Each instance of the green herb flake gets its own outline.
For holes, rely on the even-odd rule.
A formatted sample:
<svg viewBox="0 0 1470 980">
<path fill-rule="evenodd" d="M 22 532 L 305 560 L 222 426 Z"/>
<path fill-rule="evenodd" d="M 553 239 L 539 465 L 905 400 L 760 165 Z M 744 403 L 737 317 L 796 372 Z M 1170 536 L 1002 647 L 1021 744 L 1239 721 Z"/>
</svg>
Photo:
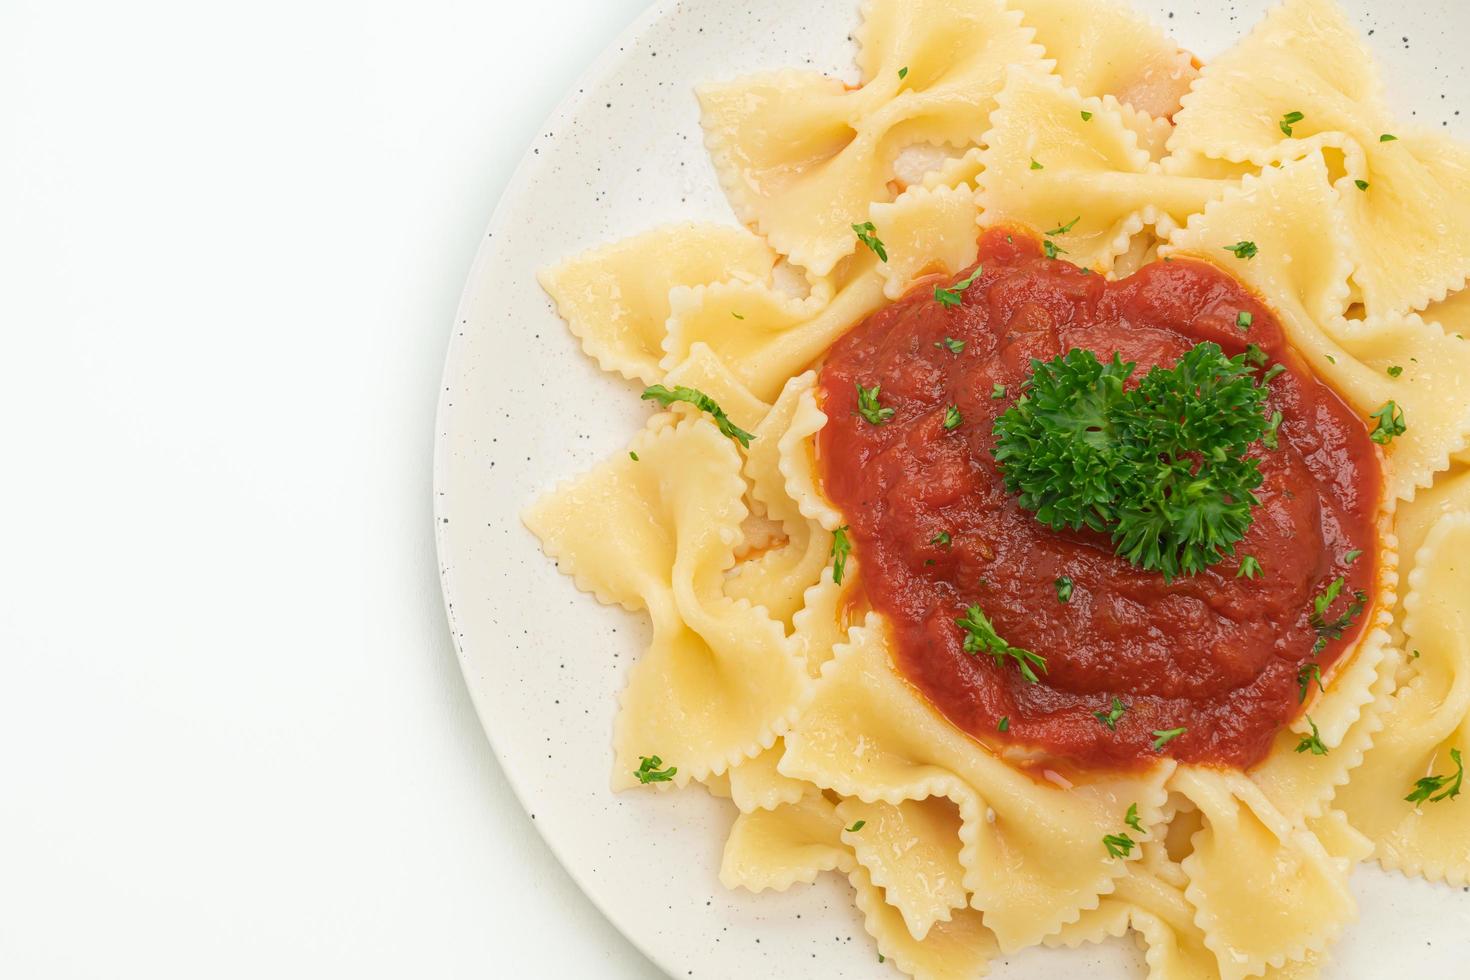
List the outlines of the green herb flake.
<svg viewBox="0 0 1470 980">
<path fill-rule="evenodd" d="M 1102 839 L 1109 855 L 1115 858 L 1127 857 L 1137 845 L 1127 834 L 1119 834 L 1115 835 L 1107 835 Z"/>
<path fill-rule="evenodd" d="M 876 235 L 877 229 L 873 222 L 869 221 L 859 224 L 853 224 L 852 228 L 860 242 L 867 247 L 884 263 L 888 262 L 888 254 L 885 246 L 881 239 Z"/>
<path fill-rule="evenodd" d="M 738 320 L 744 321 L 745 316 L 737 312 L 732 311 L 732 317 Z"/>
<path fill-rule="evenodd" d="M 1038 162 L 1035 158 L 1032 158 L 1030 162 L 1030 170 L 1040 170 L 1044 169 L 1043 165 Z"/>
<path fill-rule="evenodd" d="M 881 385 L 875 385 L 871 388 L 866 388 L 857 382 L 858 404 L 858 412 L 867 421 L 876 426 L 880 426 L 888 422 L 893 416 L 896 410 L 891 407 L 881 407 L 879 400 Z"/>
<path fill-rule="evenodd" d="M 1330 641 L 1339 639 L 1361 614 L 1366 606 L 1367 595 L 1361 591 L 1355 591 L 1345 612 L 1331 619 L 1326 616 L 1341 595 L 1346 583 L 1346 578 L 1338 577 L 1331 582 L 1324 591 L 1313 599 L 1313 608 L 1308 620 L 1317 637 L 1312 653 L 1319 653 L 1325 649 Z"/>
<path fill-rule="evenodd" d="M 647 785 L 647 784 L 671 781 L 678 771 L 676 767 L 662 769 L 663 761 L 659 756 L 655 755 L 650 757 L 640 757 L 640 766 L 634 773 L 640 784 Z"/>
<path fill-rule="evenodd" d="M 947 407 L 944 419 L 942 424 L 945 431 L 952 431 L 963 424 L 963 416 L 957 405 L 952 404 Z"/>
<path fill-rule="evenodd" d="M 1012 646 L 1000 636 L 979 606 L 973 604 L 967 608 L 966 615 L 954 621 L 964 631 L 963 650 L 973 656 L 983 653 L 990 656 L 997 667 L 1001 667 L 1009 660 L 1015 662 L 1023 678 L 1029 683 L 1040 683 L 1034 669 L 1038 668 L 1045 674 L 1047 667 L 1044 657 L 1027 650 Z"/>
<path fill-rule="evenodd" d="M 1224 247 L 1224 250 L 1228 251 L 1234 254 L 1237 259 L 1248 260 L 1255 257 L 1258 253 L 1258 247 L 1254 242 L 1242 240 L 1234 245 Z"/>
<path fill-rule="evenodd" d="M 841 584 L 845 573 L 846 562 L 852 550 L 852 545 L 848 534 L 849 526 L 845 525 L 833 531 L 833 542 L 831 547 L 830 556 L 833 560 L 833 578 L 834 584 Z"/>
<path fill-rule="evenodd" d="M 1362 556 L 1363 552 L 1361 549 L 1354 549 L 1347 552 L 1344 557 L 1345 563 L 1350 564 L 1356 562 L 1358 558 Z"/>
<path fill-rule="evenodd" d="M 1125 823 L 1141 835 L 1147 834 L 1147 831 L 1142 824 L 1138 811 L 1137 803 L 1132 803 L 1129 807 L 1125 817 Z"/>
<path fill-rule="evenodd" d="M 1456 772 L 1452 775 L 1433 775 L 1421 778 L 1415 782 L 1414 790 L 1404 799 L 1412 803 L 1451 801 L 1461 794 L 1464 771 L 1461 753 L 1458 748 L 1452 748 L 1449 754 L 1456 767 Z"/>
<path fill-rule="evenodd" d="M 1381 143 L 1396 141 L 1398 137 L 1392 134 L 1385 133 L 1378 138 Z"/>
<path fill-rule="evenodd" d="M 1370 437 L 1376 444 L 1387 445 L 1396 437 L 1404 434 L 1407 430 L 1404 411 L 1391 399 L 1383 405 L 1378 411 L 1371 413 L 1369 417 L 1377 420 L 1377 424 Z"/>
<path fill-rule="evenodd" d="M 906 78 L 909 72 L 909 68 L 906 66 L 899 69 L 898 74 L 899 79 L 902 80 Z"/>
<path fill-rule="evenodd" d="M 735 425 L 715 401 L 706 394 L 696 389 L 682 386 L 677 387 L 671 390 L 662 385 L 654 385 L 646 388 L 641 397 L 644 400 L 656 400 L 666 408 L 677 402 L 688 403 L 712 417 L 721 433 L 726 436 L 734 439 L 744 448 L 748 448 L 754 436 Z"/>
<path fill-rule="evenodd" d="M 995 454 L 1008 488 L 1041 523 L 1055 530 L 1087 528 L 1112 534 L 1116 552 L 1141 569 L 1161 572 L 1167 581 L 1197 573 L 1224 559 L 1251 526 L 1256 490 L 1264 479 L 1248 449 L 1266 434 L 1265 391 L 1242 355 L 1227 358 L 1218 345 L 1202 342 L 1171 367 L 1155 366 L 1136 386 L 1124 388 L 1136 367 L 1115 354 L 1111 362 L 1100 362 L 1093 352 L 1075 349 L 1047 364 L 1037 361 L 1019 399 L 994 421 Z"/>
<path fill-rule="evenodd" d="M 859 819 L 851 826 L 844 829 L 848 833 L 855 833 L 861 830 L 866 824 L 866 820 Z"/>
<path fill-rule="evenodd" d="M 946 531 L 941 531 L 935 535 L 930 540 L 928 544 L 946 548 L 950 547 L 952 542 L 952 537 L 950 533 Z"/>
<path fill-rule="evenodd" d="M 999 732 L 1003 733 L 1008 732 L 1010 725 L 1010 720 L 1008 716 L 1004 716 L 1000 720 L 997 727 Z"/>
<path fill-rule="evenodd" d="M 978 266 L 967 278 L 956 283 L 951 288 L 935 287 L 934 297 L 940 304 L 950 308 L 960 306 L 963 301 L 963 293 L 981 276 L 983 269 Z"/>
<path fill-rule="evenodd" d="M 1299 111 L 1295 111 L 1287 113 L 1283 116 L 1279 123 L 1280 130 L 1288 137 L 1293 136 L 1293 129 L 1294 125 L 1301 122 L 1305 117 L 1303 113 Z"/>
<path fill-rule="evenodd" d="M 1248 311 L 1240 311 L 1235 322 L 1236 326 L 1243 331 L 1248 331 L 1253 324 L 1253 314 Z"/>
<path fill-rule="evenodd" d="M 934 342 L 934 347 L 942 349 L 947 349 L 953 354 L 958 355 L 962 353 L 965 348 L 965 341 L 955 339 L 947 336 L 944 340 Z"/>
<path fill-rule="evenodd" d="M 1368 181 L 1361 179 L 1356 179 L 1354 182 L 1358 189 L 1365 192 L 1369 189 L 1371 185 Z"/>
<path fill-rule="evenodd" d="M 1074 586 L 1073 580 L 1067 576 L 1063 576 L 1056 579 L 1054 584 L 1058 600 L 1062 603 L 1068 603 L 1073 594 Z"/>
<path fill-rule="evenodd" d="M 1402 375 L 1404 368 L 1401 366 L 1394 365 L 1396 366 L 1391 366 L 1386 369 L 1386 373 L 1393 378 L 1397 378 Z"/>
<path fill-rule="evenodd" d="M 1080 221 L 1080 215 L 1070 221 L 1045 232 L 1045 236 L 1054 236 L 1068 234 Z"/>
<path fill-rule="evenodd" d="M 1093 117 L 1093 113 L 1089 111 L 1085 110 L 1081 110 L 1080 114 L 1083 121 L 1085 122 L 1090 121 Z"/>
<path fill-rule="evenodd" d="M 1314 662 L 1303 663 L 1299 668 L 1297 676 L 1299 687 L 1299 703 L 1304 703 L 1311 686 L 1314 682 L 1320 691 L 1325 691 L 1322 680 L 1320 665 Z"/>
<path fill-rule="evenodd" d="M 1262 568 L 1258 560 L 1253 555 L 1245 555 L 1241 561 L 1235 578 L 1243 578 L 1250 580 L 1261 577 L 1263 573 Z"/>
<path fill-rule="evenodd" d="M 1305 717 L 1311 729 L 1311 734 L 1302 737 L 1295 750 L 1298 754 L 1309 752 L 1314 755 L 1323 756 L 1328 755 L 1328 749 L 1321 740 L 1318 727 L 1309 715 Z"/>
<path fill-rule="evenodd" d="M 1111 731 L 1116 731 L 1116 725 L 1127 710 L 1126 705 L 1115 695 L 1111 701 L 1110 709 L 1106 711 L 1095 712 L 1094 716 Z"/>
<path fill-rule="evenodd" d="M 993 385 L 991 400 L 999 400 L 1005 398 L 1007 391 L 1007 386 L 1003 384 L 997 383 Z"/>
<path fill-rule="evenodd" d="M 1274 451 L 1279 448 L 1279 429 L 1284 419 L 1283 413 L 1278 410 L 1273 412 L 1266 430 L 1262 436 L 1262 443 L 1266 448 Z"/>
<path fill-rule="evenodd" d="M 1149 733 L 1155 736 L 1152 746 L 1156 752 L 1161 752 L 1165 745 L 1187 732 L 1187 727 L 1180 727 L 1175 729 L 1163 730 L 1156 730 Z"/>
<path fill-rule="evenodd" d="M 639 461 L 639 455 L 634 451 L 630 451 L 629 456 L 632 461 L 637 462 Z"/>
<path fill-rule="evenodd" d="M 1051 239 L 1047 239 L 1042 242 L 1043 252 L 1048 259 L 1055 260 L 1059 254 L 1067 254 L 1066 250 L 1057 246 Z"/>
</svg>

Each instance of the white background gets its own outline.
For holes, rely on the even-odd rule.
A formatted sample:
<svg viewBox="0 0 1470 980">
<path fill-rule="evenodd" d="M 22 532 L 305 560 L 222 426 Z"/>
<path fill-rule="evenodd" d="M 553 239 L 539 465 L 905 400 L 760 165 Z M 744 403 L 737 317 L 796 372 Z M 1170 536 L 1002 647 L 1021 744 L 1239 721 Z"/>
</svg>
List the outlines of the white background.
<svg viewBox="0 0 1470 980">
<path fill-rule="evenodd" d="M 0 0 L 0 576 L 0 976 L 11 977 L 654 977 L 660 975 L 605 922 L 554 861 L 508 789 L 471 709 L 444 624 L 432 541 L 429 464 L 438 378 L 460 287 L 497 198 L 538 125 L 601 49 L 642 10 L 645 0 L 135 2 Z"/>
</svg>

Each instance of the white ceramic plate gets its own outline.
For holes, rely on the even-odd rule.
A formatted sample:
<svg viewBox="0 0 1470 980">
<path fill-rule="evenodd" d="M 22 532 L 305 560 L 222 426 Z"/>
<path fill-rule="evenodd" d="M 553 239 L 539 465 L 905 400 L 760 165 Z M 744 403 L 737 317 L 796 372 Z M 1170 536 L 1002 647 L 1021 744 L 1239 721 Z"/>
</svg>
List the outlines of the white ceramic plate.
<svg viewBox="0 0 1470 980">
<path fill-rule="evenodd" d="M 518 518 L 532 498 L 622 448 L 648 415 L 633 384 L 599 373 L 561 323 L 533 277 L 536 270 L 562 257 L 655 224 L 686 219 L 733 221 L 703 149 L 692 85 L 787 65 L 818 69 L 855 81 L 851 37 L 859 0 L 671 0 L 657 4 L 608 50 L 544 127 L 494 215 L 466 286 L 446 365 L 438 422 L 435 470 L 436 526 L 447 611 L 467 683 L 492 744 L 520 799 L 563 864 L 615 924 L 657 963 L 675 977 L 878 977 L 895 975 L 878 963 L 844 879 L 831 876 L 780 895 L 727 892 L 715 878 L 733 807 L 702 792 L 613 794 L 608 787 L 612 717 L 627 666 L 649 639 L 642 618 L 598 605 L 556 572 Z M 1335 950 L 1330 978 L 1449 977 L 1470 973 L 1470 893 L 1383 874 L 1373 865 L 1355 875 L 1361 918 Z M 1393 104 L 1404 115 L 1470 137 L 1470 72 L 1461 39 L 1470 37 L 1470 7 L 1461 0 L 1345 0 L 1383 62 Z M 1269 0 L 1134 0 L 1184 45 L 1207 61 L 1256 22 Z M 1007 980 L 1060 976 L 1143 977 L 1142 958 L 1128 941 L 1073 951 L 1031 950 L 995 963 L 991 975 Z"/>
</svg>

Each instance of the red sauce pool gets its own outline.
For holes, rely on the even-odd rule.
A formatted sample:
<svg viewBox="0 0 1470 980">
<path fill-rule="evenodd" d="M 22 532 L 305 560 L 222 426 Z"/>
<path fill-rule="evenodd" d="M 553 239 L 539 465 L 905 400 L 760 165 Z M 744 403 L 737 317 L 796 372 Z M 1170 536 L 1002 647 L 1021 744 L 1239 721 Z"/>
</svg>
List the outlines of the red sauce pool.
<svg viewBox="0 0 1470 980">
<path fill-rule="evenodd" d="M 1367 614 L 1315 656 L 1311 604 L 1340 575 L 1348 584 L 1328 617 L 1341 613 L 1354 590 L 1373 591 L 1381 485 L 1380 458 L 1363 421 L 1289 349 L 1277 319 L 1255 296 L 1219 269 L 1200 261 L 1158 262 L 1117 283 L 1042 254 L 1038 240 L 1016 229 L 994 228 L 980 239 L 981 275 L 952 309 L 935 301 L 932 280 L 852 329 L 831 351 L 820 373 L 827 422 L 817 447 L 826 493 L 848 519 L 867 599 L 894 627 L 898 667 L 955 725 L 988 742 L 1028 746 L 1088 768 L 1127 768 L 1156 758 L 1153 731 L 1188 728 L 1161 751 L 1182 760 L 1245 768 L 1264 757 L 1276 732 L 1302 711 L 1298 671 L 1308 661 L 1328 668 L 1356 640 Z M 1134 382 L 1156 364 L 1169 365 L 1201 341 L 1214 341 L 1232 356 L 1253 342 L 1288 369 L 1271 383 L 1267 412 L 1283 412 L 1278 451 L 1255 446 L 1264 479 L 1252 525 L 1236 554 L 1256 556 L 1265 575 L 1239 578 L 1237 557 L 1171 584 L 1118 558 L 1106 534 L 1050 530 L 1016 503 L 994 458 L 993 420 L 1014 402 L 1036 359 L 1048 361 L 1075 347 L 1137 363 Z M 1037 684 L 1026 683 L 1015 665 L 965 653 L 956 620 L 972 604 L 980 606 L 1007 642 L 1045 656 L 1048 668 Z M 897 411 L 888 423 L 873 426 L 856 411 L 856 384 L 881 386 L 881 403 Z M 1112 731 L 1097 719 L 1117 696 L 1128 708 Z M 958 405 L 965 423 L 952 432 L 941 425 L 949 405 Z M 1055 581 L 1064 575 L 1074 582 L 1070 602 L 1060 602 Z M 959 356 L 941 344 L 947 337 L 966 343 Z M 1254 316 L 1247 332 L 1235 325 L 1241 310 Z"/>
</svg>

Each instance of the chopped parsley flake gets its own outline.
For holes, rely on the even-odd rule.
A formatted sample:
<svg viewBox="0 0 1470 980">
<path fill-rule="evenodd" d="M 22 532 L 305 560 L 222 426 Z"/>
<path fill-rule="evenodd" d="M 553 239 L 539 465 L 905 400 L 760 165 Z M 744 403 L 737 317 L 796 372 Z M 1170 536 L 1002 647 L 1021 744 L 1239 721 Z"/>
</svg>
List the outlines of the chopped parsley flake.
<svg viewBox="0 0 1470 980">
<path fill-rule="evenodd" d="M 1059 254 L 1066 254 L 1066 250 L 1059 247 L 1050 239 L 1047 239 L 1042 242 L 1044 255 L 1049 259 L 1055 260 Z"/>
<path fill-rule="evenodd" d="M 1318 653 L 1325 649 L 1329 642 L 1340 638 L 1365 609 L 1367 597 L 1363 591 L 1356 591 L 1352 594 L 1352 601 L 1344 613 L 1332 619 L 1327 619 L 1327 612 L 1340 596 L 1346 584 L 1346 579 L 1338 576 L 1321 594 L 1314 598 L 1309 621 L 1317 636 L 1312 652 Z"/>
<path fill-rule="evenodd" d="M 871 424 L 881 426 L 891 419 L 896 410 L 891 407 L 881 407 L 879 401 L 881 385 L 875 385 L 871 388 L 865 388 L 857 382 L 858 404 L 858 410 L 860 415 Z"/>
<path fill-rule="evenodd" d="M 1263 573 L 1262 568 L 1258 560 L 1253 555 L 1245 555 L 1241 560 L 1236 577 L 1239 578 L 1254 579 L 1260 577 Z"/>
<path fill-rule="evenodd" d="M 1143 826 L 1139 817 L 1137 804 L 1135 803 L 1130 805 L 1125 817 L 1125 824 L 1141 834 L 1146 834 L 1147 832 Z"/>
<path fill-rule="evenodd" d="M 1253 242 L 1243 240 L 1231 246 L 1226 246 L 1224 250 L 1231 252 L 1239 259 L 1248 260 L 1255 257 L 1258 253 L 1257 245 Z"/>
<path fill-rule="evenodd" d="M 1266 433 L 1265 390 L 1241 354 L 1228 359 L 1218 345 L 1202 342 L 1171 367 L 1154 366 L 1136 386 L 1124 389 L 1136 366 L 1115 354 L 1111 362 L 1100 362 L 1093 352 L 1074 349 L 1047 364 L 1037 361 L 1019 399 L 994 422 L 995 458 L 1002 468 L 1007 489 L 1045 526 L 1110 532 L 1118 554 L 1144 570 L 1161 572 L 1167 580 L 1197 573 L 1223 559 L 1250 528 L 1262 476 L 1248 449 Z"/>
<path fill-rule="evenodd" d="M 848 536 L 849 526 L 845 525 L 833 531 L 833 541 L 830 556 L 833 560 L 833 578 L 834 584 L 841 584 L 845 573 L 846 562 L 852 550 L 852 544 Z"/>
<path fill-rule="evenodd" d="M 1452 748 L 1449 754 L 1456 767 L 1456 772 L 1452 775 L 1432 775 L 1418 779 L 1411 793 L 1405 797 L 1406 801 L 1414 803 L 1454 800 L 1461 793 L 1464 771 L 1461 753 L 1458 748 Z"/>
<path fill-rule="evenodd" d="M 1115 695 L 1111 701 L 1110 710 L 1103 712 L 1095 712 L 1094 716 L 1111 731 L 1116 731 L 1116 725 L 1126 711 L 1128 707 Z"/>
<path fill-rule="evenodd" d="M 1293 134 L 1293 126 L 1302 121 L 1305 117 L 1303 113 L 1299 111 L 1293 111 L 1284 115 L 1280 121 L 1279 127 L 1284 134 L 1290 138 Z"/>
<path fill-rule="evenodd" d="M 1030 162 L 1030 170 L 1040 170 L 1044 169 L 1043 165 L 1039 163 L 1036 159 L 1032 158 Z"/>
<path fill-rule="evenodd" d="M 888 259 L 885 245 L 876 233 L 877 229 L 873 222 L 869 221 L 859 224 L 853 224 L 852 228 L 860 242 L 869 248 L 881 261 L 886 263 Z"/>
<path fill-rule="evenodd" d="M 965 341 L 955 339 L 947 336 L 944 340 L 935 342 L 934 347 L 942 349 L 947 349 L 952 353 L 958 355 L 962 353 L 965 348 Z"/>
<path fill-rule="evenodd" d="M 1247 363 L 1258 368 L 1265 366 L 1269 360 L 1269 357 L 1263 348 L 1253 343 L 1248 345 L 1244 356 Z"/>
<path fill-rule="evenodd" d="M 659 756 L 655 755 L 650 757 L 640 757 L 640 767 L 633 773 L 642 785 L 653 783 L 671 781 L 678 771 L 676 767 L 662 769 L 663 762 Z"/>
<path fill-rule="evenodd" d="M 1002 399 L 1006 396 L 1007 386 L 996 382 L 993 387 L 991 395 L 991 400 L 998 400 Z"/>
<path fill-rule="evenodd" d="M 1328 754 L 1328 749 L 1321 740 L 1318 727 L 1309 715 L 1305 717 L 1311 729 L 1311 735 L 1303 736 L 1295 750 L 1298 754 L 1309 752 L 1314 755 L 1324 756 Z"/>
<path fill-rule="evenodd" d="M 629 456 L 632 461 L 637 462 L 639 461 L 639 455 L 634 451 L 630 451 Z"/>
<path fill-rule="evenodd" d="M 1187 727 L 1180 727 L 1175 729 L 1151 731 L 1151 734 L 1155 736 L 1152 746 L 1156 752 L 1160 752 L 1165 745 L 1187 732 Z"/>
<path fill-rule="evenodd" d="M 898 74 L 899 79 L 902 80 L 906 78 L 909 72 L 909 68 L 906 66 L 899 69 Z"/>
<path fill-rule="evenodd" d="M 1320 691 L 1325 691 L 1322 681 L 1320 666 L 1314 662 L 1309 662 L 1301 665 L 1298 670 L 1299 696 L 1299 703 L 1303 703 L 1312 684 L 1315 683 Z"/>
<path fill-rule="evenodd" d="M 1395 141 L 1399 138 L 1392 134 L 1385 133 L 1380 136 L 1379 139 L 1381 143 Z"/>
<path fill-rule="evenodd" d="M 1262 436 L 1262 442 L 1265 447 L 1271 450 L 1276 450 L 1279 446 L 1279 428 L 1284 418 L 1283 413 L 1278 410 L 1273 412 L 1265 433 Z"/>
<path fill-rule="evenodd" d="M 1090 121 L 1093 117 L 1093 113 L 1089 111 L 1085 110 L 1081 110 L 1080 116 L 1084 122 Z"/>
<path fill-rule="evenodd" d="M 950 288 L 936 287 L 934 295 L 936 301 L 947 307 L 956 307 L 962 304 L 964 291 L 968 289 L 982 273 L 983 269 L 977 266 L 975 270 L 967 278 L 956 283 Z"/>
<path fill-rule="evenodd" d="M 1070 232 L 1080 220 L 1080 215 L 1066 223 L 1045 232 L 1045 236 L 1053 236 L 1066 234 Z"/>
<path fill-rule="evenodd" d="M 721 433 L 726 436 L 735 439 L 742 447 L 748 448 L 754 436 L 735 425 L 715 401 L 706 394 L 696 389 L 682 386 L 677 387 L 671 390 L 662 385 L 654 385 L 646 388 L 641 397 L 645 400 L 656 400 L 666 408 L 676 402 L 688 403 L 712 417 Z"/>
<path fill-rule="evenodd" d="M 1243 331 L 1248 331 L 1253 324 L 1253 314 L 1248 311 L 1240 311 L 1236 319 L 1236 326 Z"/>
<path fill-rule="evenodd" d="M 1360 191 L 1367 191 L 1371 185 L 1368 181 L 1361 179 L 1356 179 L 1355 184 Z"/>
<path fill-rule="evenodd" d="M 1360 549 L 1353 549 L 1346 553 L 1344 557 L 1345 562 L 1349 564 L 1354 563 L 1364 552 Z"/>
<path fill-rule="evenodd" d="M 1106 835 L 1103 840 L 1109 855 L 1114 858 L 1127 857 L 1137 844 L 1126 834 Z"/>
<path fill-rule="evenodd" d="M 1377 412 L 1371 413 L 1369 417 L 1377 420 L 1377 425 L 1370 435 L 1371 440 L 1381 445 L 1387 445 L 1396 437 L 1405 433 L 1407 429 L 1404 411 L 1391 399 L 1383 405 Z"/>
<path fill-rule="evenodd" d="M 732 311 L 732 317 L 738 320 L 744 320 L 745 316 L 737 312 Z"/>
<path fill-rule="evenodd" d="M 1395 365 L 1387 368 L 1386 372 L 1390 377 L 1397 378 L 1401 376 L 1404 370 L 1402 366 Z"/>
<path fill-rule="evenodd" d="M 1008 716 L 1003 716 L 998 723 L 998 731 L 1003 733 L 1008 731 L 1010 726 L 1010 721 Z"/>
<path fill-rule="evenodd" d="M 969 655 L 989 654 L 997 667 L 1003 666 L 1008 658 L 1016 663 L 1024 679 L 1029 683 L 1040 683 L 1034 668 L 1046 673 L 1046 659 L 1038 654 L 1011 645 L 999 636 L 990 620 L 977 605 L 970 605 L 965 616 L 954 621 L 965 633 L 962 649 Z"/>
<path fill-rule="evenodd" d="M 1072 578 L 1063 575 L 1055 580 L 1055 587 L 1058 600 L 1063 603 L 1068 603 L 1073 594 L 1074 584 Z"/>
<path fill-rule="evenodd" d="M 952 537 L 950 533 L 946 531 L 941 531 L 929 540 L 929 544 L 947 548 L 952 544 Z"/>
<path fill-rule="evenodd" d="M 957 405 L 952 405 L 947 407 L 943 423 L 943 428 L 947 431 L 951 431 L 959 427 L 963 422 L 963 417 Z"/>
<path fill-rule="evenodd" d="M 855 833 L 861 830 L 865 826 L 866 821 L 859 818 L 852 826 L 845 828 L 846 832 L 851 833 Z"/>
</svg>

